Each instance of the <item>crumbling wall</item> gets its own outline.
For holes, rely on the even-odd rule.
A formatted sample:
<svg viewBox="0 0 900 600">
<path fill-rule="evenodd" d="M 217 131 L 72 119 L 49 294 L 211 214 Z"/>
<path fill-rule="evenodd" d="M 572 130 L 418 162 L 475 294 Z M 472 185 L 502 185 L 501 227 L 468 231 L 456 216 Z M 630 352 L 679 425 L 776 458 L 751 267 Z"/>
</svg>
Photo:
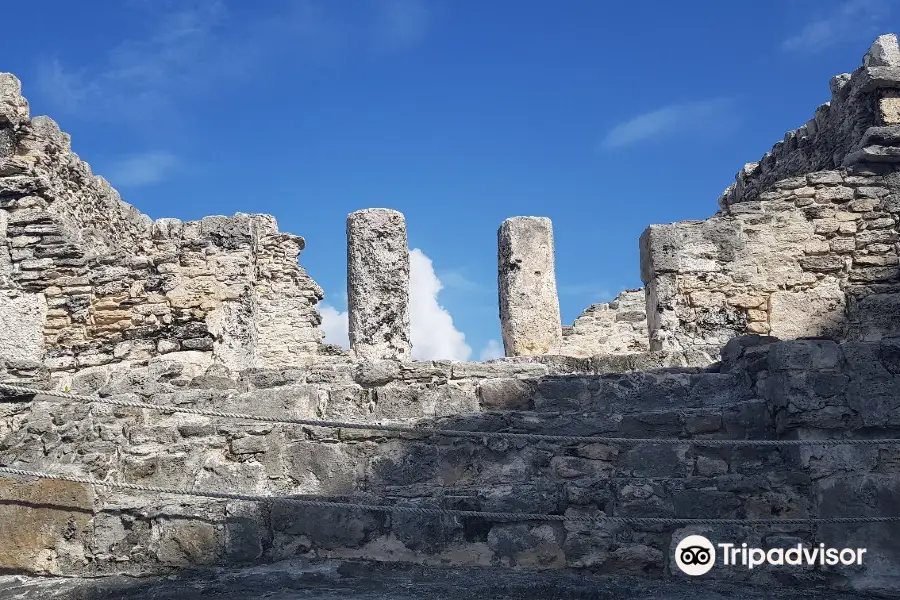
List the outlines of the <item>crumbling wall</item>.
<svg viewBox="0 0 900 600">
<path fill-rule="evenodd" d="M 191 223 L 166 218 L 155 222 L 120 200 L 118 194 L 71 151 L 69 137 L 48 117 L 29 119 L 27 102 L 20 94 L 19 81 L 9 74 L 0 76 L 0 138 L 0 233 L 0 323 L 19 323 L 1 344 L 5 357 L 44 361 L 53 372 L 68 373 L 113 362 L 143 360 L 161 354 L 179 352 L 186 361 L 215 362 L 234 368 L 287 363 L 318 352 L 322 339 L 315 307 L 323 292 L 296 262 L 304 239 L 279 232 L 272 216 L 239 214 L 233 217 L 210 217 Z"/>
<path fill-rule="evenodd" d="M 649 351 L 649 335 L 647 325 L 645 291 L 641 288 L 622 291 L 612 302 L 594 304 L 587 308 L 574 322 L 572 326 L 564 327 L 560 354 L 568 356 L 585 357 L 604 354 L 629 354 Z"/>
<path fill-rule="evenodd" d="M 0 464 L 160 486 L 271 495 L 308 494 L 316 498 L 469 510 L 598 516 L 762 519 L 900 514 L 896 448 L 874 446 L 826 448 L 719 447 L 458 438 L 284 425 L 55 401 L 7 402 L 7 415 L 0 418 Z M 336 356 L 292 369 L 252 369 L 232 378 L 217 371 L 155 357 L 146 368 L 104 370 L 76 375 L 73 391 L 162 404 L 296 418 L 410 423 L 464 430 L 651 438 L 718 439 L 781 439 L 854 436 L 893 437 L 897 430 L 897 348 L 890 342 L 776 341 L 770 338 L 740 338 L 726 346 L 721 364 L 709 369 L 683 368 L 602 374 L 578 368 L 591 362 L 573 359 L 560 363 L 536 357 L 482 363 L 355 361 Z M 673 525 L 557 522 L 385 513 L 335 508 L 302 508 L 280 500 L 256 503 L 173 496 L 60 484 L 53 498 L 72 498 L 37 511 L 28 503 L 8 502 L 3 517 L 41 519 L 41 535 L 19 536 L 16 556 L 0 555 L 0 568 L 65 574 L 150 573 L 207 564 L 270 562 L 292 557 L 339 557 L 438 564 L 586 568 L 676 576 L 671 547 L 690 531 Z M 798 526 L 706 526 L 702 532 L 715 542 L 745 542 L 754 547 L 816 542 L 869 549 L 863 568 L 717 569 L 709 576 L 773 584 L 820 582 L 837 586 L 897 589 L 897 524 Z M 34 498 L 34 484 L 6 482 L 7 498 Z"/>
<path fill-rule="evenodd" d="M 900 66 L 900 55 L 896 53 L 897 39 L 894 34 L 879 37 L 864 58 L 862 67 L 851 74 L 839 74 L 830 81 L 831 100 L 817 108 L 813 118 L 797 129 L 791 131 L 757 162 L 747 164 L 736 174 L 734 183 L 728 187 L 719 199 L 720 208 L 726 209 L 733 204 L 755 200 L 778 181 L 818 171 L 833 170 L 858 159 L 860 150 L 868 145 L 863 138 L 871 127 L 891 121 L 900 97 L 897 84 Z"/>
<path fill-rule="evenodd" d="M 720 211 L 708 220 L 650 226 L 641 237 L 641 277 L 646 285 L 650 344 L 653 349 L 701 348 L 713 353 L 734 336 L 749 333 L 769 334 L 782 338 L 817 336 L 872 340 L 897 335 L 900 312 L 897 244 L 900 213 L 900 123 L 886 110 L 900 86 L 900 66 L 887 67 L 864 66 L 852 75 L 839 77 L 832 106 L 819 111 L 828 117 L 817 126 L 808 124 L 755 167 L 739 174 L 737 184 L 728 191 Z M 880 38 L 865 60 L 867 66 L 886 44 L 896 48 L 896 38 Z"/>
</svg>

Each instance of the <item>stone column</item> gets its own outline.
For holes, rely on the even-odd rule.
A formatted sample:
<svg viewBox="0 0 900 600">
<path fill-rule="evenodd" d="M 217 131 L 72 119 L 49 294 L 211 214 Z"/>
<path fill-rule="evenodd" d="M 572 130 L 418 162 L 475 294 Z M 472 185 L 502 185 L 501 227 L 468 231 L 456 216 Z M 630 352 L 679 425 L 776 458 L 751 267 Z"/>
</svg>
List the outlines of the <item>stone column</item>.
<svg viewBox="0 0 900 600">
<path fill-rule="evenodd" d="M 409 312 L 409 255 L 405 219 L 401 213 L 388 209 L 376 208 L 357 211 L 347 216 L 347 276 L 349 335 L 351 350 L 356 358 L 366 360 L 411 360 Z"/>
<path fill-rule="evenodd" d="M 548 354 L 558 351 L 562 337 L 561 319 L 555 278 L 553 233 L 550 219 L 543 217 L 516 217 L 505 220 L 498 231 L 498 281 L 501 329 L 506 356 L 520 356 Z"/>
</svg>

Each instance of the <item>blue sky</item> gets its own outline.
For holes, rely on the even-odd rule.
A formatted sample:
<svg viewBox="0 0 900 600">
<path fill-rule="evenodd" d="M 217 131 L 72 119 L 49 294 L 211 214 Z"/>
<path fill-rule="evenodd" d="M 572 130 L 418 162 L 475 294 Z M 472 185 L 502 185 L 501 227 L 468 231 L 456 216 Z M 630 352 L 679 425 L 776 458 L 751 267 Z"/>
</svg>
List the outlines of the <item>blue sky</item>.
<svg viewBox="0 0 900 600">
<path fill-rule="evenodd" d="M 519 215 L 548 216 L 554 221 L 557 275 L 564 324 L 569 323 L 589 304 L 610 299 L 621 289 L 639 286 L 638 237 L 647 224 L 702 218 L 715 213 L 717 197 L 745 162 L 755 161 L 788 131 L 804 123 L 828 96 L 831 75 L 854 70 L 877 34 L 900 31 L 900 5 L 894 0 L 759 0 L 752 5 L 722 1 L 609 3 L 592 0 L 269 0 L 253 3 L 234 0 L 128 0 L 112 3 L 35 0 L 4 11 L 9 26 L 0 39 L 5 70 L 18 75 L 35 114 L 49 114 L 73 137 L 73 149 L 118 188 L 123 198 L 154 218 L 259 212 L 275 214 L 281 228 L 307 239 L 301 262 L 326 291 L 326 302 L 338 311 L 345 309 L 345 217 L 355 209 L 386 206 L 405 212 L 424 298 L 413 326 L 441 352 L 463 358 L 462 333 L 474 359 L 499 333 L 496 293 L 496 230 L 504 218 Z"/>
</svg>

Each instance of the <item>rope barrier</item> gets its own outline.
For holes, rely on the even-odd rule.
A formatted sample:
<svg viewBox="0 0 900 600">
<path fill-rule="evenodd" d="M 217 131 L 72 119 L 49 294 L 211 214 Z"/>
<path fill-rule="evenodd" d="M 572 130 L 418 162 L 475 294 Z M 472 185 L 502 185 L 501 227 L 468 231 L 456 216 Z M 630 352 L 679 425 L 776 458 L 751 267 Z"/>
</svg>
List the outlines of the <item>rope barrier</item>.
<svg viewBox="0 0 900 600">
<path fill-rule="evenodd" d="M 0 466 L 0 473 L 24 477 L 72 482 L 113 489 L 150 492 L 161 494 L 255 502 L 283 501 L 302 506 L 318 508 L 333 508 L 404 514 L 481 518 L 498 521 L 535 521 L 605 523 L 629 525 L 668 525 L 683 526 L 695 524 L 716 525 L 790 525 L 887 523 L 900 522 L 900 517 L 837 517 L 781 519 L 712 519 L 649 517 L 625 517 L 582 515 L 566 515 L 464 510 L 321 500 L 292 496 L 270 496 L 226 492 L 194 490 L 98 480 L 94 478 Z M 358 423 L 305 419 L 289 419 L 231 412 L 158 405 L 150 403 L 85 396 L 0 383 L 0 389 L 27 395 L 36 395 L 116 406 L 154 410 L 166 413 L 178 413 L 285 424 L 423 434 L 457 437 L 516 439 L 529 441 L 675 444 L 695 444 L 717 446 L 734 446 L 867 445 L 897 444 L 900 439 L 753 440 L 736 440 L 625 438 L 590 436 L 576 436 L 454 430 L 373 423 Z"/>
<path fill-rule="evenodd" d="M 18 476 L 72 482 L 108 488 L 176 495 L 255 502 L 285 501 L 305 507 L 354 509 L 390 513 L 402 513 L 418 515 L 470 517 L 501 521 L 538 521 L 604 523 L 631 525 L 670 525 L 681 526 L 707 524 L 724 525 L 789 525 L 826 524 L 856 524 L 900 522 L 900 516 L 890 517 L 841 517 L 766 519 L 712 519 L 649 517 L 622 517 L 583 515 L 558 515 L 534 513 L 499 512 L 431 508 L 397 505 L 382 505 L 353 502 L 325 501 L 289 496 L 268 496 L 225 492 L 192 490 L 106 481 L 85 477 L 26 470 L 0 466 L 0 472 Z"/>
<path fill-rule="evenodd" d="M 557 435 L 487 431 L 456 430 L 392 424 L 351 422 L 273 417 L 243 413 L 162 405 L 142 402 L 85 396 L 56 391 L 35 389 L 16 385 L 0 383 L 0 389 L 27 395 L 39 395 L 90 403 L 96 403 L 128 408 L 148 409 L 165 413 L 175 413 L 282 424 L 359 430 L 382 431 L 461 438 L 518 440 L 532 442 L 627 444 L 690 445 L 709 447 L 788 447 L 811 446 L 838 446 L 843 445 L 866 446 L 895 445 L 900 444 L 900 438 L 869 439 L 849 438 L 774 440 L 671 438 L 640 438 Z"/>
</svg>

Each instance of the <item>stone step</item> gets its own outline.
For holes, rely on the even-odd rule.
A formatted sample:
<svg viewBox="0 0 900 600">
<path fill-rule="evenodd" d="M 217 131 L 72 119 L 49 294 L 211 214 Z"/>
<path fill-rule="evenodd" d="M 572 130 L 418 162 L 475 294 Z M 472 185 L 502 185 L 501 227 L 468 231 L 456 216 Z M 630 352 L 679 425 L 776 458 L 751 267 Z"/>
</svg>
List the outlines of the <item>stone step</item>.
<svg viewBox="0 0 900 600">
<path fill-rule="evenodd" d="M 754 394 L 750 383 L 743 377 L 728 373 L 706 372 L 647 372 L 596 376 L 544 377 L 535 382 L 530 404 L 535 411 L 589 411 L 634 412 L 663 409 L 722 407 L 732 405 L 752 398 Z M 481 392 L 483 398 L 485 386 L 483 382 Z"/>
</svg>

